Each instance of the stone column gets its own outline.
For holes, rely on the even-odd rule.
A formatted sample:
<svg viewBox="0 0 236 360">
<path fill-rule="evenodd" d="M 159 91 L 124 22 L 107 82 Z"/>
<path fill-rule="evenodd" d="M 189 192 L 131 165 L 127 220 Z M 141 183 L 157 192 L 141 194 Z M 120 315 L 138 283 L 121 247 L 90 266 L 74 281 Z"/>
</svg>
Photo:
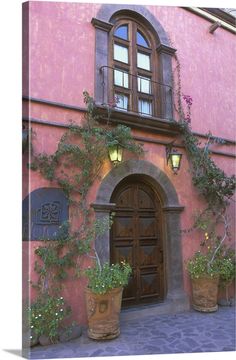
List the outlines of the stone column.
<svg viewBox="0 0 236 360">
<path fill-rule="evenodd" d="M 180 206 L 168 206 L 163 208 L 165 220 L 166 228 L 166 255 L 167 285 L 167 299 L 175 302 L 178 301 L 183 305 L 183 303 L 188 304 L 188 298 L 183 288 L 183 278 L 182 259 L 181 244 L 180 221 L 180 213 L 184 208 Z"/>
<path fill-rule="evenodd" d="M 102 69 L 101 68 L 108 65 L 108 36 L 109 32 L 113 26 L 113 24 L 94 18 L 93 18 L 91 22 L 93 26 L 94 26 L 96 30 L 95 41 L 95 92 L 94 96 L 96 103 L 101 104 L 108 104 L 108 68 L 106 67 Z"/>
<path fill-rule="evenodd" d="M 108 230 L 101 236 L 97 236 L 95 240 L 95 248 L 99 258 L 102 265 L 106 262 L 110 262 L 110 230 Z M 96 220 L 103 219 L 108 221 L 111 213 L 114 209 L 116 204 L 112 203 L 94 203 L 90 205 L 93 207 L 96 216 Z"/>
<path fill-rule="evenodd" d="M 172 57 L 177 49 L 175 49 L 169 46 L 162 44 L 160 44 L 157 49 L 157 50 L 159 57 L 159 61 L 161 69 L 161 73 L 162 75 L 161 82 L 165 85 L 161 86 L 162 106 L 161 113 L 161 117 L 165 119 L 169 119 L 169 120 L 173 119 L 173 92 L 172 85 L 173 87 L 172 80 Z"/>
</svg>

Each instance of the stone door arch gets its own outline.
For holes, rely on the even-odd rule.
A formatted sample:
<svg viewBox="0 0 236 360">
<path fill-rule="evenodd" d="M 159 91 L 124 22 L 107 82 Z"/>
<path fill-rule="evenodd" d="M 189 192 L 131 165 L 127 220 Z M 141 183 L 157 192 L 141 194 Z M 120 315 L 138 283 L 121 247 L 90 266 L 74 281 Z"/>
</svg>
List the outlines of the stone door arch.
<svg viewBox="0 0 236 360">
<path fill-rule="evenodd" d="M 124 162 L 117 167 L 113 168 L 102 181 L 98 191 L 95 203 L 93 205 L 97 218 L 109 217 L 110 212 L 115 208 L 115 204 L 111 202 L 112 195 L 117 185 L 127 177 L 131 175 L 140 176 L 154 188 L 156 189 L 161 199 L 163 215 L 165 251 L 166 255 L 166 302 L 170 301 L 174 307 L 170 311 L 177 311 L 176 306 L 185 309 L 189 307 L 186 295 L 183 289 L 183 269 L 181 245 L 180 218 L 180 214 L 184 208 L 179 203 L 177 194 L 173 185 L 165 173 L 153 164 L 145 160 L 129 160 Z M 98 254 L 102 263 L 110 260 L 110 232 L 108 231 L 101 238 L 97 238 L 95 244 Z"/>
</svg>

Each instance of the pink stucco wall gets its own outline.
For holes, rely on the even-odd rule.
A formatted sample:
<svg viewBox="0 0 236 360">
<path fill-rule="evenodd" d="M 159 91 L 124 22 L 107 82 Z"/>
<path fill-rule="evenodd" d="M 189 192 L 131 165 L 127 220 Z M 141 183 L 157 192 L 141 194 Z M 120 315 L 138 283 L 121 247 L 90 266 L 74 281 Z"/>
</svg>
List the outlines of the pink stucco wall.
<svg viewBox="0 0 236 360">
<path fill-rule="evenodd" d="M 148 6 L 149 10 L 156 16 L 168 34 L 173 47 L 177 49 L 177 55 L 181 63 L 182 92 L 189 95 L 193 98 L 192 116 L 193 120 L 192 124 L 195 131 L 206 133 L 211 129 L 212 133 L 227 138 L 231 139 L 236 129 L 235 121 L 236 107 L 234 99 L 236 76 L 236 64 L 234 60 L 236 50 L 235 35 L 222 28 L 217 30 L 213 35 L 209 33 L 210 22 L 184 9 L 175 7 L 160 7 Z"/>
<path fill-rule="evenodd" d="M 235 104 L 234 97 L 236 78 L 236 64 L 233 59 L 236 51 L 235 35 L 222 28 L 217 30 L 212 36 L 208 30 L 210 25 L 209 21 L 181 8 L 174 7 L 146 6 L 155 15 L 168 34 L 173 47 L 177 49 L 177 54 L 181 63 L 182 91 L 186 94 L 191 95 L 193 99 L 192 113 L 194 130 L 205 133 L 210 129 L 214 134 L 231 139 L 236 129 L 235 120 Z M 92 17 L 95 17 L 100 5 L 96 4 L 36 2 L 29 2 L 30 14 L 30 62 L 29 66 L 30 80 L 30 95 L 34 97 L 76 105 L 83 105 L 81 93 L 85 87 L 92 95 L 94 88 L 94 64 L 95 32 L 91 22 Z"/>
<path fill-rule="evenodd" d="M 232 139 L 235 133 L 235 116 L 236 112 L 235 91 L 236 77 L 235 46 L 234 35 L 222 28 L 217 31 L 212 35 L 208 32 L 209 22 L 181 8 L 148 6 L 148 8 L 163 26 L 168 34 L 173 47 L 177 49 L 177 54 L 181 63 L 182 93 L 190 95 L 193 99 L 192 114 L 192 130 L 205 134 L 210 130 L 214 135 Z M 29 24 L 29 72 L 30 84 L 29 95 L 33 97 L 71 105 L 84 106 L 82 93 L 85 88 L 92 96 L 94 92 L 95 32 L 90 20 L 95 17 L 100 5 L 96 4 L 90 4 L 43 2 L 29 2 L 30 19 Z M 165 172 L 174 186 L 179 197 L 179 202 L 186 208 L 181 217 L 181 228 L 192 227 L 192 215 L 202 204 L 192 183 L 187 158 L 183 156 L 181 171 L 176 177 L 167 166 L 164 146 L 155 144 L 146 143 L 144 158 Z M 73 110 L 68 110 L 43 104 L 31 103 L 30 107 L 25 106 L 22 114 L 45 121 L 52 121 L 64 124 L 71 120 L 78 123 L 82 122 L 83 114 Z M 37 152 L 53 153 L 64 130 L 60 128 L 33 124 L 33 129 L 37 135 L 33 139 L 34 145 Z M 85 323 L 84 301 L 81 289 L 84 281 L 79 280 L 74 284 L 69 283 L 64 297 L 69 298 L 77 321 Z M 23 182 L 23 198 L 30 192 L 40 187 L 56 185 L 41 178 L 36 172 L 30 172 L 29 183 Z M 199 235 L 194 233 L 190 236 L 183 234 L 181 242 L 184 262 L 198 247 Z M 215 155 L 213 157 L 226 173 L 230 174 L 234 172 L 234 159 Z M 33 274 L 34 247 L 39 245 L 37 241 L 30 248 L 30 274 Z M 91 190 L 89 201 L 95 201 L 100 182 L 96 182 Z M 184 270 L 184 284 L 186 291 L 190 291 L 189 278 Z M 109 173 L 111 166 L 108 162 L 104 164 L 102 177 Z M 133 131 L 138 135 L 156 138 L 155 134 Z M 232 147 L 223 146 L 216 148 L 224 151 L 233 152 Z M 29 255 L 27 248 L 29 244 L 24 243 L 24 257 Z M 23 170 L 24 178 L 28 180 L 28 171 L 24 165 Z M 158 134 L 158 139 L 164 138 Z M 234 206 L 231 205 L 232 215 Z M 131 155 L 126 154 L 126 159 Z"/>
<path fill-rule="evenodd" d="M 29 2 L 30 20 L 29 19 L 30 42 L 30 61 L 29 65 L 30 79 L 30 92 L 31 96 L 65 103 L 75 105 L 83 105 L 81 94 L 85 86 L 88 91 L 92 94 L 94 85 L 94 57 L 95 35 L 93 28 L 90 22 L 92 17 L 96 15 L 98 5 L 90 5 L 74 3 L 67 3 L 37 2 Z M 86 85 L 84 81 L 86 75 Z"/>
</svg>

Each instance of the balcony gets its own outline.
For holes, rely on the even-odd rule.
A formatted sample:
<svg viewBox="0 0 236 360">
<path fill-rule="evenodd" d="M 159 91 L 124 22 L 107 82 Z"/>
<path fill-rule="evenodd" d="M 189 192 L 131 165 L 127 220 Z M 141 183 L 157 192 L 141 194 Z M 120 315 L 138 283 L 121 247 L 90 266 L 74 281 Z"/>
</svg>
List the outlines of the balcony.
<svg viewBox="0 0 236 360">
<path fill-rule="evenodd" d="M 138 128 L 150 130 L 163 133 L 173 134 L 177 134 L 177 130 L 173 122 L 172 102 L 173 96 L 173 90 L 171 86 L 152 80 L 147 76 L 132 74 L 120 68 L 115 68 L 108 66 L 103 66 L 99 68 L 100 82 L 99 86 L 100 90 L 99 96 L 96 100 L 97 105 L 99 105 L 100 116 L 105 120 L 107 116 L 104 110 L 109 108 L 109 120 L 116 123 L 122 123 L 128 126 Z"/>
</svg>

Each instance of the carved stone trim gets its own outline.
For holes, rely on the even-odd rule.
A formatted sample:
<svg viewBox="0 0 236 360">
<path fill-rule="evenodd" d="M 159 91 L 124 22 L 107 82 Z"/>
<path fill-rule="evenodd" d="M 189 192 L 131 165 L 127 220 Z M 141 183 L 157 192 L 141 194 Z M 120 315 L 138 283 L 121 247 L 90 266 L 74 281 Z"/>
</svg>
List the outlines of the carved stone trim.
<svg viewBox="0 0 236 360">
<path fill-rule="evenodd" d="M 113 168 L 107 176 L 103 180 L 98 191 L 96 199 L 96 203 L 109 203 L 113 192 L 115 188 L 119 183 L 123 179 L 130 175 L 141 175 L 148 179 L 147 180 L 154 188 L 156 187 L 162 198 L 163 206 L 166 207 L 178 207 L 180 206 L 175 188 L 169 179 L 163 171 L 158 168 L 153 164 L 145 160 L 136 160 L 132 159 L 124 162 L 118 166 Z"/>
<path fill-rule="evenodd" d="M 91 22 L 94 27 L 105 31 L 109 32 L 113 26 L 114 25 L 108 22 L 106 22 L 96 18 L 92 18 Z"/>
<path fill-rule="evenodd" d="M 91 206 L 96 212 L 106 212 L 106 211 L 108 212 L 114 210 L 114 209 L 116 205 L 115 203 L 92 203 Z"/>
<path fill-rule="evenodd" d="M 123 124 L 132 128 L 143 129 L 147 130 L 151 132 L 156 132 L 159 134 L 163 134 L 173 136 L 179 135 L 179 129 L 173 121 L 166 121 L 169 119 L 162 119 L 155 117 L 149 117 L 140 115 L 140 114 L 129 111 L 125 112 L 121 111 L 122 110 L 113 109 L 110 115 L 109 122 L 116 124 Z M 99 121 L 107 123 L 108 119 L 107 114 L 107 108 L 101 105 L 96 102 L 98 112 L 99 116 Z"/>
<path fill-rule="evenodd" d="M 144 21 L 147 24 L 151 25 L 152 27 L 156 32 L 161 43 L 169 45 L 169 42 L 167 34 L 161 24 L 158 20 L 146 7 L 141 5 L 123 4 L 103 4 L 99 10 L 96 17 L 98 19 L 107 22 L 112 21 L 112 19 L 116 14 L 121 13 L 125 14 L 133 12 L 135 18 L 136 17 L 142 17 Z"/>
<path fill-rule="evenodd" d="M 159 44 L 159 45 L 156 50 L 157 50 L 158 53 L 165 53 L 169 55 L 173 56 L 177 50 L 176 49 L 171 47 L 164 44 Z"/>
<path fill-rule="evenodd" d="M 183 211 L 185 207 L 183 206 L 165 206 L 167 207 L 163 207 L 162 210 L 165 212 L 181 212 Z"/>
</svg>

